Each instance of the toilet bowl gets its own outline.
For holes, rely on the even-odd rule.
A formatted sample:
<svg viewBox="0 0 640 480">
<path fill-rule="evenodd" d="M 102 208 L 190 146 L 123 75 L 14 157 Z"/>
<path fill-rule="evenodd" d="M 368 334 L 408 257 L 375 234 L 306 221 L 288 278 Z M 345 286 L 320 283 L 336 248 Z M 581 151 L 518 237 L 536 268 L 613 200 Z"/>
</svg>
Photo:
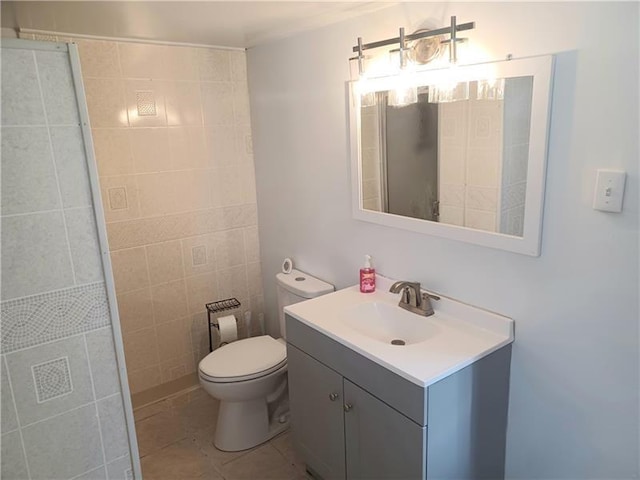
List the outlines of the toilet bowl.
<svg viewBox="0 0 640 480">
<path fill-rule="evenodd" d="M 220 401 L 213 445 L 224 451 L 236 451 L 248 449 L 267 441 L 288 427 L 288 411 L 286 345 L 284 338 L 275 339 L 267 334 L 235 341 L 218 348 L 201 360 L 198 371 L 201 386 L 210 395 Z M 285 335 L 283 307 L 334 291 L 334 286 L 294 269 L 290 274 L 277 274 L 279 319 L 281 334 Z"/>
</svg>

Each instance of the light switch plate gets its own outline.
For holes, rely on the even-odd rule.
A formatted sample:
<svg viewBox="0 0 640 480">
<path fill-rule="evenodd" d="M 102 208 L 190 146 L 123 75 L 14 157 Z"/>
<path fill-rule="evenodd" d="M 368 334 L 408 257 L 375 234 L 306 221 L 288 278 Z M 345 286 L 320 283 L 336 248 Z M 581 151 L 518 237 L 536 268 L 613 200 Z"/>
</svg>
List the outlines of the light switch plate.
<svg viewBox="0 0 640 480">
<path fill-rule="evenodd" d="M 608 212 L 621 212 L 624 193 L 626 174 L 624 171 L 598 169 L 597 174 L 596 185 L 594 195 L 593 208 L 597 210 Z"/>
</svg>

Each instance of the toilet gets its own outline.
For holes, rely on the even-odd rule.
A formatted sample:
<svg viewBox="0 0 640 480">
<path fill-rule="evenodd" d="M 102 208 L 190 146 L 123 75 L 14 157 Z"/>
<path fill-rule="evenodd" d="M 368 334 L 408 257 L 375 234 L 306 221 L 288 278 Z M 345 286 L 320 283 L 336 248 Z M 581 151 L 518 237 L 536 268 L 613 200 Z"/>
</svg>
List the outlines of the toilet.
<svg viewBox="0 0 640 480">
<path fill-rule="evenodd" d="M 289 420 L 288 405 L 286 344 L 284 307 L 334 291 L 334 286 L 293 268 L 290 274 L 278 273 L 276 277 L 279 321 L 282 338 L 276 339 L 268 335 L 241 339 L 218 348 L 201 360 L 198 371 L 200 384 L 207 393 L 220 401 L 214 444 L 221 451 L 238 451 L 248 449 L 265 442 L 288 427 Z"/>
</svg>

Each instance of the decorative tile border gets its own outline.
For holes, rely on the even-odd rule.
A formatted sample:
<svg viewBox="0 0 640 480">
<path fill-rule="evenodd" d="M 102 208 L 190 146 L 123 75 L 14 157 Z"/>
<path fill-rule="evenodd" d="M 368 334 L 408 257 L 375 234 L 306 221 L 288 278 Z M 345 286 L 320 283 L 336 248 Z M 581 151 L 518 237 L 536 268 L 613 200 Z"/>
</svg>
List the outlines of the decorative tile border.
<svg viewBox="0 0 640 480">
<path fill-rule="evenodd" d="M 7 353 L 20 349 L 34 346 L 110 325 L 110 312 L 104 283 L 100 282 L 6 301 L 1 303 L 1 353 Z"/>
</svg>

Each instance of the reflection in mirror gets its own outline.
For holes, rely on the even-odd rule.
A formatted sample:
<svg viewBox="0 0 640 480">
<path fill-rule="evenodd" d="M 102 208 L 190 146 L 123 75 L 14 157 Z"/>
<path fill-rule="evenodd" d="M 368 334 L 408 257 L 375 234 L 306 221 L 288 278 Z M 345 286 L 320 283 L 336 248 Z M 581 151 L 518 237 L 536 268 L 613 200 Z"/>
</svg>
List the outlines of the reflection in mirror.
<svg viewBox="0 0 640 480">
<path fill-rule="evenodd" d="M 398 94 L 392 90 L 368 93 L 367 101 L 361 103 L 361 179 L 362 205 L 365 210 L 380 212 L 521 237 L 523 233 L 532 106 L 533 76 L 517 76 L 492 81 L 473 81 L 440 91 L 434 87 L 417 87 L 417 102 L 396 106 Z"/>
</svg>

